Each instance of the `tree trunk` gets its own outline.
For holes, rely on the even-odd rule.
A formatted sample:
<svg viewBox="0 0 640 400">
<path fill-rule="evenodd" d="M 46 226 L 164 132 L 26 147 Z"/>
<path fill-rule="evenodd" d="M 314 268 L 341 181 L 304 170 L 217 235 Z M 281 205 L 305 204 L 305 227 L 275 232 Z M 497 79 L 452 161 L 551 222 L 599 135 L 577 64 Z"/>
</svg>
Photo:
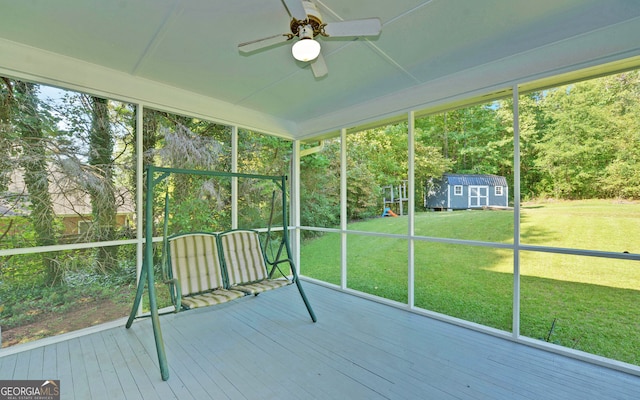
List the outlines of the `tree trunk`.
<svg viewBox="0 0 640 400">
<path fill-rule="evenodd" d="M 24 171 L 24 179 L 30 202 L 30 219 L 36 233 L 36 246 L 47 246 L 56 244 L 57 232 L 55 228 L 55 218 L 49 186 L 46 156 L 46 148 L 43 122 L 39 115 L 36 96 L 35 85 L 23 82 L 16 82 L 15 88 L 20 97 L 20 115 L 16 119 L 18 128 L 23 145 L 22 153 L 19 164 Z M 43 266 L 46 273 L 45 282 L 49 285 L 59 284 L 62 280 L 62 270 L 51 253 L 42 253 Z"/>
<path fill-rule="evenodd" d="M 93 221 L 92 228 L 92 238 L 97 241 L 109 241 L 115 239 L 117 206 L 114 186 L 112 157 L 114 148 L 114 143 L 110 128 L 108 100 L 91 96 L 92 116 L 92 123 L 89 141 L 89 162 L 97 179 L 97 184 L 92 186 L 89 190 L 91 201 Z M 118 269 L 117 246 L 98 247 L 96 263 L 100 272 L 105 273 L 113 272 Z"/>
</svg>

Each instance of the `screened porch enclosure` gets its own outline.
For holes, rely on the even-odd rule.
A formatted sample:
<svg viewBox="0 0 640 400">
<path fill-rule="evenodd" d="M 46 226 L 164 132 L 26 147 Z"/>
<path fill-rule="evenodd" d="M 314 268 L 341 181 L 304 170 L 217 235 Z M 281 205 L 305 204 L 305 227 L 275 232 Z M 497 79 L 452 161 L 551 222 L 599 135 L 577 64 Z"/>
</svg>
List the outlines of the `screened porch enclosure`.
<svg viewBox="0 0 640 400">
<path fill-rule="evenodd" d="M 171 378 L 163 384 L 149 320 L 136 321 L 128 332 L 121 321 L 72 334 L 64 327 L 25 335 L 24 341 L 48 338 L 0 349 L 0 380 L 42 378 L 54 370 L 71 398 L 301 398 L 541 398 L 631 398 L 640 391 L 640 68 L 640 3 L 631 0 L 477 1 L 412 0 L 408 1 L 313 0 L 328 23 L 372 17 L 381 19 L 382 34 L 357 40 L 319 37 L 329 74 L 314 77 L 312 64 L 291 60 L 290 41 L 250 54 L 239 53 L 238 44 L 290 27 L 292 0 L 231 2 L 164 0 L 106 2 L 91 0 L 0 2 L 0 148 L 6 156 L 0 160 L 0 322 L 3 333 L 54 314 L 61 320 L 83 302 L 123 304 L 123 317 L 131 310 L 137 288 L 144 290 L 138 315 L 149 311 L 151 298 L 139 281 L 144 262 L 160 271 L 163 262 L 162 201 L 165 192 L 174 195 L 168 228 L 172 234 L 248 229 L 268 230 L 271 189 L 250 178 L 231 180 L 186 176 L 163 183 L 158 193 L 149 193 L 144 171 L 147 166 L 284 177 L 285 218 L 274 234 L 291 238 L 291 255 L 319 317 L 312 325 L 291 290 L 161 317 Z M 427 211 L 427 182 L 450 173 L 505 177 L 506 186 L 474 185 L 462 212 Z M 403 188 L 396 202 L 388 203 L 382 188 Z M 170 293 L 161 288 L 158 309 L 171 305 Z M 507 204 L 491 208 L 491 197 L 503 196 Z M 156 224 L 145 232 L 145 220 Z"/>
<path fill-rule="evenodd" d="M 184 163 L 180 150 L 186 143 L 199 150 L 188 153 L 187 162 L 203 159 L 200 168 L 228 171 L 283 173 L 290 176 L 286 189 L 291 195 L 290 229 L 302 274 L 340 288 L 373 295 L 410 309 L 434 311 L 441 317 L 464 320 L 509 334 L 516 341 L 538 340 L 543 347 L 549 342 L 564 345 L 552 349 L 585 359 L 592 355 L 612 358 L 613 366 L 635 373 L 638 361 L 634 323 L 638 305 L 637 255 L 632 251 L 638 232 L 622 218 L 618 223 L 626 229 L 623 243 L 604 237 L 597 240 L 595 248 L 585 247 L 580 234 L 540 235 L 549 219 L 543 207 L 532 205 L 490 213 L 437 215 L 419 212 L 421 165 L 425 156 L 415 125 L 436 126 L 440 113 L 419 119 L 409 112 L 406 121 L 385 126 L 378 132 L 372 130 L 350 133 L 343 129 L 338 138 L 324 139 L 320 145 L 274 138 L 267 135 L 127 104 L 115 103 L 122 113 L 121 126 L 141 118 L 139 128 L 151 126 L 153 115 L 161 114 L 159 121 L 182 121 L 171 131 L 165 131 L 154 153 L 156 163 L 174 165 Z M 190 178 L 165 185 L 181 199 L 172 210 L 171 230 L 220 230 L 240 228 L 266 228 L 269 190 L 248 178 L 233 182 L 201 181 Z M 353 152 L 369 147 L 376 136 L 394 136 L 397 143 L 391 148 L 402 156 L 413 154 L 397 174 L 409 177 L 408 188 L 414 195 L 407 198 L 408 215 L 391 219 L 379 218 L 379 211 L 352 194 L 350 187 L 361 185 L 362 179 L 375 173 L 362 167 L 366 157 L 353 163 Z M 70 262 L 67 272 L 75 280 L 85 276 L 79 259 L 91 255 L 102 261 L 101 253 L 93 248 L 97 236 L 75 234 L 76 243 L 65 243 L 71 236 L 65 236 L 57 246 L 32 247 L 18 228 L 10 231 L 11 246 L 0 251 L 17 266 L 28 261 L 31 268 L 39 255 L 54 254 L 58 261 Z M 578 231 L 594 235 L 589 229 L 597 219 L 603 222 L 635 214 L 634 204 L 620 204 L 615 214 L 603 213 L 586 202 L 575 211 L 566 209 L 557 219 L 579 222 Z M 134 238 L 117 237 L 97 244 L 97 249 L 127 248 L 115 253 L 126 266 L 120 275 L 134 272 L 137 251 L 142 251 L 144 233 Z M 138 163 L 151 154 L 142 137 L 150 138 L 152 131 L 115 131 L 133 151 L 127 161 Z M 493 100 L 480 107 L 505 113 L 508 124 L 517 124 L 517 104 L 527 99 L 514 88 L 513 97 Z M 137 200 L 145 196 L 141 174 L 121 163 L 116 169 L 126 171 L 126 178 L 139 184 L 128 189 L 129 208 L 141 213 L 145 207 L 136 207 Z M 598 293 L 604 299 L 615 299 L 605 304 L 589 298 L 585 293 Z M 563 266 L 563 275 L 557 276 L 548 271 L 551 265 Z M 322 258 L 307 258 L 320 242 Z M 468 225 L 451 230 L 454 220 L 464 218 Z M 53 170 L 54 182 L 68 183 L 58 170 Z M 613 352 L 596 346 L 604 341 L 614 343 Z M 315 209 L 318 199 L 329 200 L 324 209 Z M 161 229 L 154 229 L 151 234 L 160 242 Z M 613 306 L 620 302 L 629 306 L 621 312 Z M 139 214 L 130 218 L 130 224 L 144 220 Z M 63 193 L 71 186 L 58 186 L 55 193 Z M 152 218 L 162 218 L 160 209 L 156 207 Z M 502 105 L 513 101 L 515 113 Z M 88 233 L 97 230 L 87 218 Z M 454 265 L 447 262 L 450 254 L 456 254 Z M 548 300 L 545 293 L 563 293 Z M 133 236 L 134 226 L 122 231 Z M 476 231 L 471 226 L 496 228 Z M 554 339 L 563 331 L 568 333 L 564 338 Z M 607 268 L 597 265 L 604 258 Z M 461 109 L 461 114 L 479 111 Z M 519 194 L 521 183 L 513 190 Z M 468 306 L 455 308 L 457 302 Z"/>
</svg>

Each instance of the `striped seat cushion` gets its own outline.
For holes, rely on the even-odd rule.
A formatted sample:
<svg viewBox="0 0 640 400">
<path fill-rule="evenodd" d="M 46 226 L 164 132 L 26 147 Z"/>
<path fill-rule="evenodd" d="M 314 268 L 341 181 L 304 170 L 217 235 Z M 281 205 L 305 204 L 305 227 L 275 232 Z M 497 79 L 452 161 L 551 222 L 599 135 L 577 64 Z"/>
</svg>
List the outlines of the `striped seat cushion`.
<svg viewBox="0 0 640 400">
<path fill-rule="evenodd" d="M 262 251 L 258 233 L 254 231 L 237 230 L 220 234 L 221 245 L 221 249 L 224 259 L 230 287 L 235 290 L 243 291 L 249 294 L 256 294 L 293 283 L 285 279 L 269 280 L 265 260 Z"/>
<path fill-rule="evenodd" d="M 255 295 L 263 292 L 281 287 L 286 286 L 293 283 L 292 281 L 284 279 L 278 279 L 276 280 L 266 280 L 259 282 L 250 284 L 240 285 L 234 286 L 233 289 L 243 292 L 247 294 L 251 294 Z"/>
<path fill-rule="evenodd" d="M 198 233 L 194 234 L 183 235 L 170 239 L 170 258 L 173 277 L 178 279 L 183 296 L 224 288 L 224 284 L 218 251 L 217 238 L 215 234 Z"/>
<path fill-rule="evenodd" d="M 241 291 L 220 289 L 214 291 L 192 295 L 186 297 L 182 297 L 181 303 L 185 308 L 192 309 L 200 307 L 204 307 L 223 303 L 245 296 L 247 293 Z"/>
</svg>

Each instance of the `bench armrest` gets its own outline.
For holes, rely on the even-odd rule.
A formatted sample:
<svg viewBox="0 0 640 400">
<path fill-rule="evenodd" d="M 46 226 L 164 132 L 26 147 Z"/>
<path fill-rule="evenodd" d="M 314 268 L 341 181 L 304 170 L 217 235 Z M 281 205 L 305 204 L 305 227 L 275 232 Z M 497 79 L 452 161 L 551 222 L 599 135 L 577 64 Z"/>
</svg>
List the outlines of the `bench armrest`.
<svg viewBox="0 0 640 400">
<path fill-rule="evenodd" d="M 289 258 L 284 259 L 273 262 L 267 261 L 267 265 L 271 267 L 268 272 L 268 276 L 271 280 L 276 269 L 280 272 L 282 276 L 286 278 L 287 277 L 278 266 L 279 264 L 284 263 L 289 263 L 289 267 L 294 278 L 297 276 L 297 271 L 295 271 L 293 260 Z"/>
<path fill-rule="evenodd" d="M 175 314 L 181 310 L 181 300 L 182 296 L 181 289 L 178 278 L 174 278 L 163 282 L 169 285 L 170 296 L 174 302 L 175 309 L 174 312 Z"/>
</svg>

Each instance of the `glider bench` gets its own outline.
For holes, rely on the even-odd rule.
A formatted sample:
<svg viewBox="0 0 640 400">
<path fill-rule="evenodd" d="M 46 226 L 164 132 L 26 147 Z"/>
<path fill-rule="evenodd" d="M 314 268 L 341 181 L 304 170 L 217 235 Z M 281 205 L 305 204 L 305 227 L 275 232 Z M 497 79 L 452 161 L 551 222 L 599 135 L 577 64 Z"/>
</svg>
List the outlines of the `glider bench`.
<svg viewBox="0 0 640 400">
<path fill-rule="evenodd" d="M 255 295 L 295 283 L 314 323 L 316 318 L 300 284 L 294 264 L 290 258 L 269 262 L 266 257 L 257 231 L 249 230 L 232 230 L 220 233 L 190 233 L 174 235 L 168 238 L 168 261 L 170 265 L 168 269 L 172 300 L 175 305 L 175 312 L 223 303 L 249 295 Z M 291 276 L 287 276 L 279 269 L 282 263 L 288 263 Z M 276 270 L 280 271 L 281 277 L 272 278 Z"/>
</svg>

